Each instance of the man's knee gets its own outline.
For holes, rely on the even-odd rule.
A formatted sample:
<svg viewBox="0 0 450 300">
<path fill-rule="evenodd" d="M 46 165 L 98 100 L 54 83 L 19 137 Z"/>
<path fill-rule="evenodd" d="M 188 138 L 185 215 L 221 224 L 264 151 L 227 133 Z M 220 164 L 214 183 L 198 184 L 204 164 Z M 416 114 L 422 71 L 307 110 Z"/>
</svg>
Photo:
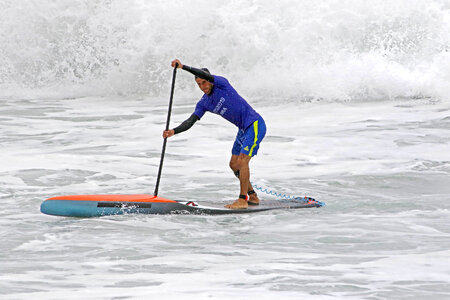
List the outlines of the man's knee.
<svg viewBox="0 0 450 300">
<path fill-rule="evenodd" d="M 250 161 L 251 157 L 245 154 L 241 153 L 238 158 L 237 162 L 238 162 L 239 169 L 243 167 L 244 166 L 248 166 Z"/>
<path fill-rule="evenodd" d="M 239 157 L 237 155 L 233 155 L 229 163 L 230 168 L 234 171 L 240 170 L 239 169 Z"/>
<path fill-rule="evenodd" d="M 240 173 L 239 169 L 239 164 L 237 159 L 233 159 L 233 157 L 230 161 L 229 165 L 236 177 L 239 178 Z"/>
<path fill-rule="evenodd" d="M 234 171 L 240 170 L 243 166 L 248 166 L 249 162 L 251 157 L 248 156 L 244 154 L 240 154 L 240 155 L 235 157 L 233 156 L 229 164 L 230 168 Z"/>
</svg>

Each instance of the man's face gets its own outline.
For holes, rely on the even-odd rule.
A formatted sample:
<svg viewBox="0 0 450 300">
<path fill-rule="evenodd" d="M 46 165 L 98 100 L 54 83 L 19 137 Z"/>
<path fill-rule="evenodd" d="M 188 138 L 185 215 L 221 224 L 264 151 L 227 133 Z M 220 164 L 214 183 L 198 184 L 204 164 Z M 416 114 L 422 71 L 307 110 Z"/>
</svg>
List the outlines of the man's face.
<svg viewBox="0 0 450 300">
<path fill-rule="evenodd" d="M 212 90 L 213 84 L 204 79 L 198 78 L 195 79 L 200 89 L 206 94 L 210 94 Z"/>
</svg>

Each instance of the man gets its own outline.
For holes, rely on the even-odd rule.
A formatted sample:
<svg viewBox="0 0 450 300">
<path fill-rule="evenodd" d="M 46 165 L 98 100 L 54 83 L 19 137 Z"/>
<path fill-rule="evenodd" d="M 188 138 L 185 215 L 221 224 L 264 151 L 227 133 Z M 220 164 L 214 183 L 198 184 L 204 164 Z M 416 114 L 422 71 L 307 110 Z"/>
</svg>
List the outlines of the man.
<svg viewBox="0 0 450 300">
<path fill-rule="evenodd" d="M 171 62 L 172 67 L 176 66 L 193 74 L 198 85 L 204 94 L 197 104 L 194 113 L 178 127 L 163 132 L 163 137 L 167 138 L 191 128 L 197 120 L 200 120 L 206 111 L 218 114 L 238 127 L 238 133 L 232 149 L 232 154 L 229 166 L 240 180 L 240 194 L 238 199 L 232 203 L 224 206 L 233 209 L 243 209 L 248 208 L 248 205 L 259 205 L 259 199 L 250 183 L 250 179 L 249 163 L 251 158 L 256 155 L 260 144 L 266 133 L 266 127 L 263 119 L 236 91 L 224 77 L 213 75 L 206 68 L 198 69 L 184 65 L 177 58 Z"/>
</svg>

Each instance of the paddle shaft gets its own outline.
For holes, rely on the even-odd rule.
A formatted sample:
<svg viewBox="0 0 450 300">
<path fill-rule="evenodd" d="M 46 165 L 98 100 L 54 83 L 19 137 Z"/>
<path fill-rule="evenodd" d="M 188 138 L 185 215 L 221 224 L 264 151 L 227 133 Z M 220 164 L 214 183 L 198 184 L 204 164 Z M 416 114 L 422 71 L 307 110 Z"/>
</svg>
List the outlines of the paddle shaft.
<svg viewBox="0 0 450 300">
<path fill-rule="evenodd" d="M 169 130 L 169 126 L 172 108 L 173 99 L 175 83 L 176 76 L 176 72 L 178 65 L 179 64 L 176 64 L 173 71 L 172 79 L 172 83 L 170 97 L 169 105 L 165 131 Z M 157 179 L 156 185 L 154 193 L 154 196 L 157 196 L 158 194 L 159 185 L 161 176 L 165 152 L 167 142 L 167 138 L 164 138 L 162 150 Z"/>
</svg>

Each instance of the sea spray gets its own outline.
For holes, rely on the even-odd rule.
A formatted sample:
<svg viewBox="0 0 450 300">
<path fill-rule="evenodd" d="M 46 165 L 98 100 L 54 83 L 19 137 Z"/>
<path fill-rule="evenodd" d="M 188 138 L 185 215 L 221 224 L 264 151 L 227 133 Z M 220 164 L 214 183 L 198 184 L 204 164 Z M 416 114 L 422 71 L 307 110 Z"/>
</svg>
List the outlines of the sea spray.
<svg viewBox="0 0 450 300">
<path fill-rule="evenodd" d="M 36 2 L 3 0 L 0 4 L 0 96 L 11 98 L 20 97 L 57 97 L 127 95 L 166 96 L 170 77 L 170 60 L 176 57 L 187 64 L 200 67 L 207 66 L 213 73 L 226 76 L 246 97 L 280 97 L 297 100 L 325 99 L 330 100 L 364 100 L 426 97 L 448 99 L 450 74 L 450 29 L 449 2 L 440 0 L 390 1 L 275 1 L 150 1 L 136 0 L 123 2 L 106 0 L 76 1 L 61 0 Z M 191 77 L 186 74 L 178 78 L 177 88 L 189 96 L 199 96 Z"/>
</svg>

